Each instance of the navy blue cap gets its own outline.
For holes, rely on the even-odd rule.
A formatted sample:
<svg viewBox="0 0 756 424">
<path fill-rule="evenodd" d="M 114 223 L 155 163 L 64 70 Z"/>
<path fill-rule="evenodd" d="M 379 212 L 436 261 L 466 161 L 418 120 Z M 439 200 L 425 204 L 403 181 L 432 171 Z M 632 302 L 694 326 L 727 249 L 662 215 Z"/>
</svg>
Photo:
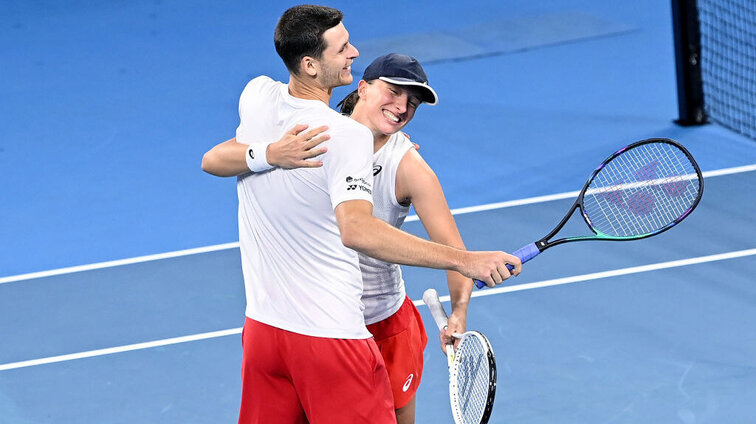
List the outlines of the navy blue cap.
<svg viewBox="0 0 756 424">
<path fill-rule="evenodd" d="M 438 98 L 435 92 L 428 84 L 428 79 L 421 65 L 415 58 L 400 54 L 392 53 L 376 58 L 365 70 L 362 79 L 368 81 L 379 79 L 392 84 L 408 86 L 415 86 L 421 88 L 423 98 L 422 101 L 432 106 L 438 103 Z"/>
</svg>

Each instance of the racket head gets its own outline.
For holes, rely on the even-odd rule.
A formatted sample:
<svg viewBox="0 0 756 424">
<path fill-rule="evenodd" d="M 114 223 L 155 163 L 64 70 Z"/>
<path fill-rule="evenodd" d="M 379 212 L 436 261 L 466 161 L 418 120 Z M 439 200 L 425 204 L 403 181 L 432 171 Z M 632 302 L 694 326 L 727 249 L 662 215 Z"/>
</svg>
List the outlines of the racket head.
<svg viewBox="0 0 756 424">
<path fill-rule="evenodd" d="M 497 383 L 497 373 L 494 353 L 489 341 L 482 333 L 475 331 L 467 331 L 462 336 L 449 367 L 450 377 L 449 393 L 452 412 L 456 424 L 484 424 L 488 422 L 493 408 Z"/>
<path fill-rule="evenodd" d="M 628 145 L 610 156 L 596 168 L 582 190 L 577 201 L 582 217 L 595 235 L 592 239 L 617 240 L 634 240 L 649 237 L 665 231 L 679 223 L 693 211 L 700 201 L 703 193 L 704 181 L 700 168 L 688 150 L 676 141 L 665 138 L 651 138 Z"/>
</svg>

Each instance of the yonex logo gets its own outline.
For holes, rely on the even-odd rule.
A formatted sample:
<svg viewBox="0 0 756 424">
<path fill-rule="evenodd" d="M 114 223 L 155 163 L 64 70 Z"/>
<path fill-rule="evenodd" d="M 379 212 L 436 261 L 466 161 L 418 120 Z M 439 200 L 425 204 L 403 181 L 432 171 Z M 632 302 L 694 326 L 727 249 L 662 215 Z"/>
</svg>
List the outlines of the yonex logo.
<svg viewBox="0 0 756 424">
<path fill-rule="evenodd" d="M 364 178 L 354 178 L 348 175 L 346 178 L 347 185 L 346 190 L 354 190 L 358 189 L 372 195 L 372 190 L 368 187 L 371 187 L 371 184 L 367 182 Z"/>
<path fill-rule="evenodd" d="M 402 389 L 403 391 L 404 392 L 408 392 L 407 391 L 410 387 L 413 380 L 414 374 L 410 374 L 404 384 Z"/>
</svg>

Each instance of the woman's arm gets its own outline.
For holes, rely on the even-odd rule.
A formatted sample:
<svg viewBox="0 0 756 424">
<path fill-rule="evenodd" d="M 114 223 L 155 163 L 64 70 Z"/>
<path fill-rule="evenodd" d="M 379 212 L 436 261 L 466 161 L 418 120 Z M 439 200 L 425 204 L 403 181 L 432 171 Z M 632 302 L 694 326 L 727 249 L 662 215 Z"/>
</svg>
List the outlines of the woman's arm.
<svg viewBox="0 0 756 424">
<path fill-rule="evenodd" d="M 309 126 L 300 124 L 287 131 L 280 140 L 267 146 L 266 159 L 270 165 L 286 168 L 317 167 L 322 166 L 322 161 L 308 160 L 326 152 L 326 147 L 315 148 L 321 143 L 329 139 L 329 134 L 321 134 L 328 129 L 325 125 L 309 131 L 303 131 Z M 226 177 L 242 175 L 251 172 L 248 166 L 246 157 L 248 145 L 239 143 L 233 138 L 217 145 L 204 154 L 202 161 L 202 170 L 215 176 Z"/>
<path fill-rule="evenodd" d="M 202 159 L 202 170 L 215 176 L 226 177 L 242 175 L 251 172 L 245 159 L 246 150 L 248 145 L 236 142 L 235 137 L 213 147 L 212 149 L 205 153 Z"/>
<path fill-rule="evenodd" d="M 460 249 L 466 249 L 448 205 L 440 183 L 436 175 L 415 149 L 409 149 L 402 159 L 397 170 L 396 187 L 397 200 L 401 203 L 411 202 L 427 233 L 432 241 Z M 456 339 L 452 338 L 452 333 L 463 333 L 466 328 L 467 311 L 474 283 L 471 279 L 453 271 L 447 271 L 447 281 L 451 299 L 452 313 L 449 317 L 447 330 L 441 333 L 442 346 L 449 343 L 453 343 Z"/>
</svg>

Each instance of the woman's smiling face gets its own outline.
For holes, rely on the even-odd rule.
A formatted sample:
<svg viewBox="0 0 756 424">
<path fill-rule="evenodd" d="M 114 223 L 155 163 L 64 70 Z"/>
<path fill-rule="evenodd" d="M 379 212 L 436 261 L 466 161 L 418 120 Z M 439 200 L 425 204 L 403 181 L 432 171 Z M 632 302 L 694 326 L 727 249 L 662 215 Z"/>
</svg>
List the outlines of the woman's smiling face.
<svg viewBox="0 0 756 424">
<path fill-rule="evenodd" d="M 377 79 L 369 82 L 360 81 L 359 88 L 360 99 L 363 105 L 368 124 L 372 131 L 388 135 L 398 132 L 412 119 L 418 106 L 423 102 L 418 89 L 411 86 L 396 85 Z"/>
</svg>

